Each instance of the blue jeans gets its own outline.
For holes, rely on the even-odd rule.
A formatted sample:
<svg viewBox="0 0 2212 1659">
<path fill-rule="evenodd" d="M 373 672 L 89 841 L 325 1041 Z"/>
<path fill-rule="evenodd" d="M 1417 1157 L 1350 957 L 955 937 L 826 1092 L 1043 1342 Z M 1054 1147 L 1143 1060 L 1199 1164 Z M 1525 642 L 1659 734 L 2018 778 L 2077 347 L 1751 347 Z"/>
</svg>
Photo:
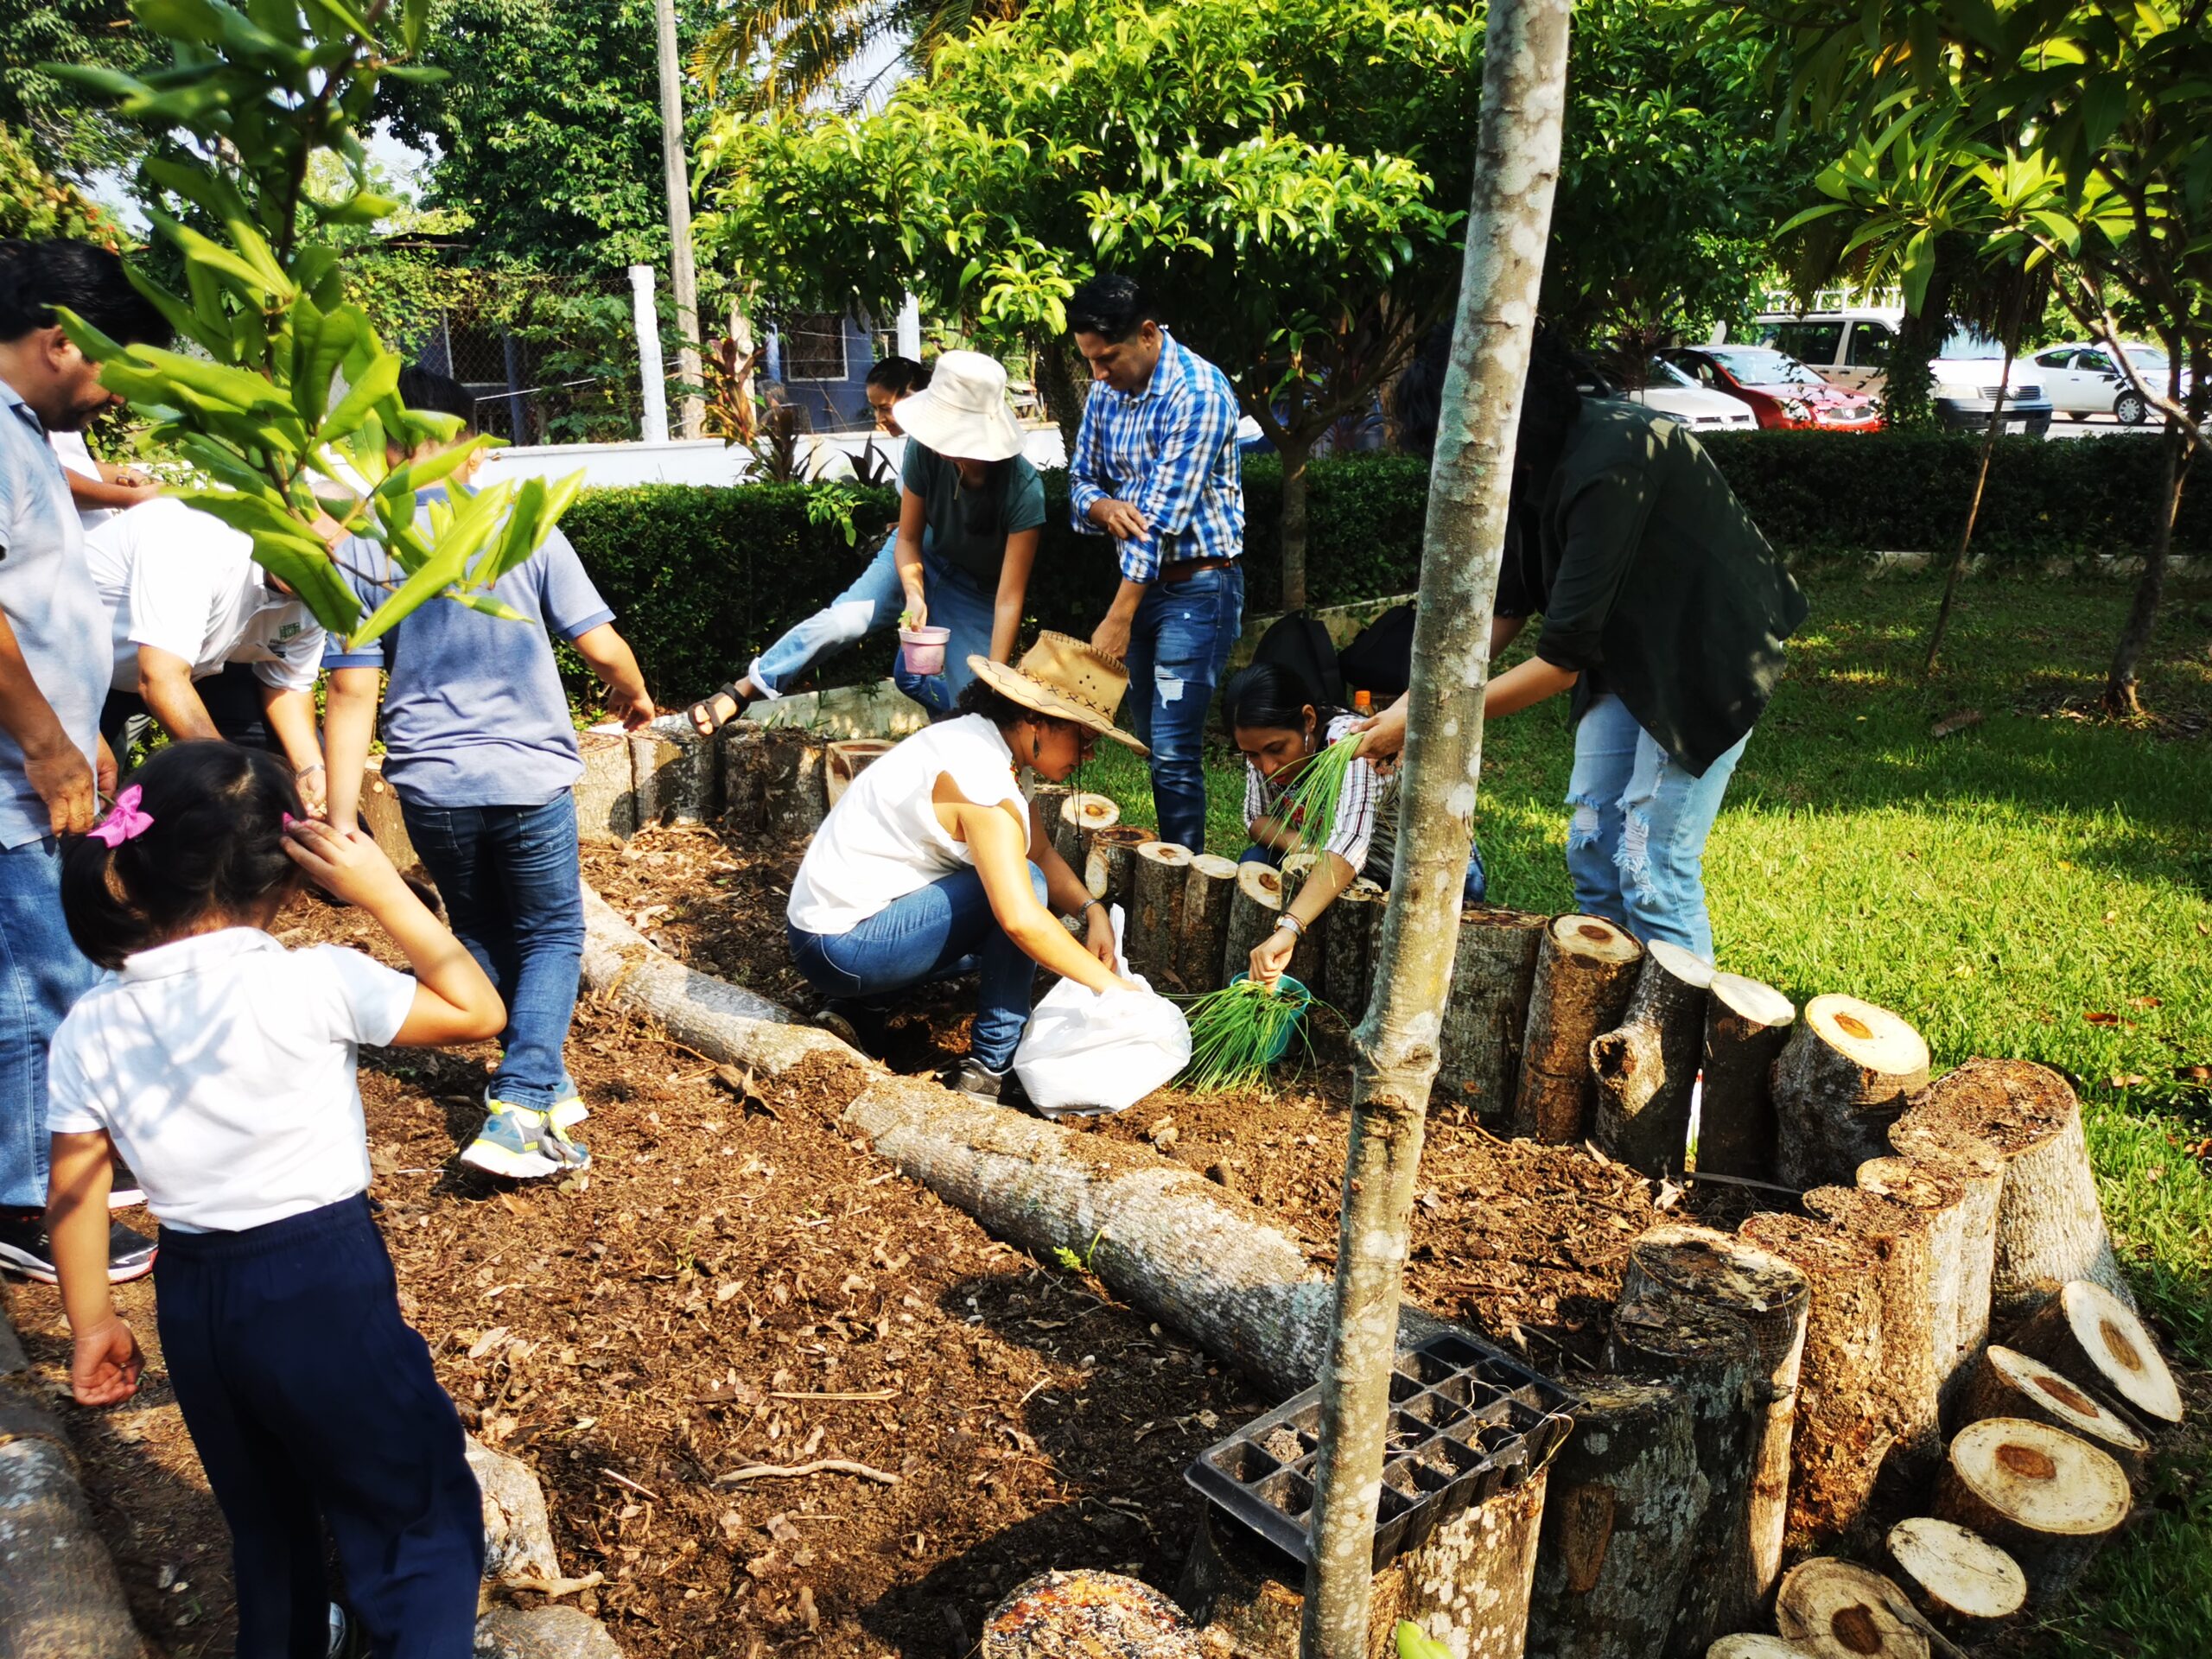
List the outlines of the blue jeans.
<svg viewBox="0 0 2212 1659">
<path fill-rule="evenodd" d="M 60 907 L 60 855 L 58 841 L 47 837 L 0 851 L 0 1206 L 41 1210 L 46 1204 L 49 1162 L 47 1065 L 49 1043 L 67 1013 L 93 983 L 99 971 L 73 944 Z"/>
<path fill-rule="evenodd" d="M 1126 664 L 1130 677 L 1129 717 L 1134 734 L 1151 748 L 1150 770 L 1160 840 L 1204 851 L 1207 813 L 1202 741 L 1211 702 L 1242 625 L 1244 584 L 1241 565 L 1200 571 L 1176 584 L 1157 580 L 1146 588 L 1133 623 Z"/>
<path fill-rule="evenodd" d="M 1617 696 L 1605 694 L 1579 721 L 1567 804 L 1572 809 L 1566 855 L 1579 911 L 1618 923 L 1642 941 L 1666 940 L 1712 962 L 1713 946 L 1700 874 L 1705 843 L 1749 735 L 1718 758 L 1701 776 L 1694 776 L 1642 728 Z"/>
<path fill-rule="evenodd" d="M 1486 893 L 1486 874 L 1480 855 L 1478 843 L 1471 843 L 1463 884 L 1463 905 L 1471 906 L 1483 903 Z M 1274 849 L 1253 844 L 1248 846 L 1240 856 L 1238 862 L 1258 862 L 1280 869 L 1283 855 Z"/>
<path fill-rule="evenodd" d="M 820 659 L 896 625 L 906 602 L 898 575 L 895 534 L 886 538 L 860 576 L 832 602 L 785 632 L 749 665 L 746 677 L 756 689 L 772 699 Z M 925 538 L 924 550 L 924 594 L 932 625 L 952 628 L 943 676 L 915 677 L 897 667 L 893 677 L 900 689 L 935 715 L 948 714 L 973 675 L 965 664 L 969 654 L 989 654 L 995 594 L 984 593 L 975 579 L 940 559 Z"/>
<path fill-rule="evenodd" d="M 544 805 L 440 808 L 401 798 L 403 816 L 410 840 L 438 888 L 453 931 L 487 974 L 507 1007 L 502 1058 L 490 1090 L 492 1099 L 541 1112 L 575 1092 L 563 1056 L 579 984 L 584 929 L 575 813 L 572 795 L 566 791 Z"/>
<path fill-rule="evenodd" d="M 979 874 L 965 868 L 898 899 L 842 935 L 818 935 L 791 925 L 786 931 L 794 961 L 811 984 L 830 999 L 880 1005 L 902 990 L 976 969 L 981 973 L 969 1057 L 995 1073 L 1007 1069 L 1029 1018 L 1037 964 L 1013 942 L 995 919 Z M 1043 874 L 1033 862 L 1028 867 L 1032 885 L 1040 904 L 1047 896 Z"/>
</svg>

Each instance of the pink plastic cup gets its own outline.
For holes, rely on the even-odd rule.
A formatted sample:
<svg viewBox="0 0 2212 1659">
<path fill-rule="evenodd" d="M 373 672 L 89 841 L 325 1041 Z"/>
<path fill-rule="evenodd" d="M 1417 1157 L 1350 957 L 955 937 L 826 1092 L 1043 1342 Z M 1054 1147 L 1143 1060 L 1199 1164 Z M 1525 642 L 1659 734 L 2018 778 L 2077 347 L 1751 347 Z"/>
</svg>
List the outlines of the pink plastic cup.
<svg viewBox="0 0 2212 1659">
<path fill-rule="evenodd" d="M 918 628 L 900 628 L 899 632 L 903 663 L 906 672 L 918 676 L 941 675 L 944 668 L 947 644 L 951 631 L 946 627 L 925 626 Z"/>
</svg>

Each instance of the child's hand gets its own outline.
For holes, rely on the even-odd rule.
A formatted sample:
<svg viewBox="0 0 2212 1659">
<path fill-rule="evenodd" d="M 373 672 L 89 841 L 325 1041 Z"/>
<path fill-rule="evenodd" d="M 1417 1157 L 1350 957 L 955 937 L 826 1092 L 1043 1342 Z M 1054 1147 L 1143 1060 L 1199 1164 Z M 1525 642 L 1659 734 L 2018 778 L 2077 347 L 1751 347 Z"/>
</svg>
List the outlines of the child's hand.
<svg viewBox="0 0 2212 1659">
<path fill-rule="evenodd" d="M 657 709 L 652 698 L 641 688 L 633 695 L 626 695 L 619 690 L 610 689 L 607 697 L 607 709 L 619 719 L 626 731 L 637 731 L 651 722 L 657 717 Z"/>
<path fill-rule="evenodd" d="M 111 1313 L 105 1320 L 75 1335 L 71 1366 L 71 1387 L 76 1402 L 85 1407 L 105 1407 L 122 1403 L 135 1395 L 143 1359 L 130 1325 Z"/>
<path fill-rule="evenodd" d="M 293 819 L 284 829 L 285 850 L 316 885 L 336 899 L 361 905 L 373 912 L 409 893 L 390 861 L 370 836 L 353 825 L 340 828 L 321 821 Z"/>
</svg>

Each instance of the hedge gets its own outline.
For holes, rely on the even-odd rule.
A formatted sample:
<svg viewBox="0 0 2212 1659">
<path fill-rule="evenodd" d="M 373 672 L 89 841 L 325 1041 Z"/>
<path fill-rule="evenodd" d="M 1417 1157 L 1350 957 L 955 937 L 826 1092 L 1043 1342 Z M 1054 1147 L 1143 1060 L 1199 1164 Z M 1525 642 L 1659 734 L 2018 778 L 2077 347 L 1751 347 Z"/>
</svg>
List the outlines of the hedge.
<svg viewBox="0 0 2212 1659">
<path fill-rule="evenodd" d="M 897 510 L 890 491 L 864 492 L 855 518 L 863 534 L 849 547 L 837 526 L 810 523 L 801 486 L 762 485 L 731 488 L 660 486 L 586 492 L 563 524 L 639 656 L 656 695 L 685 701 L 736 675 L 775 635 L 836 597 L 869 559 Z M 1768 537 L 1793 557 L 1885 550 L 1937 551 L 1955 544 L 1980 454 L 1973 436 L 1762 432 L 1702 439 Z M 2148 534 L 2159 473 L 2159 442 L 2147 437 L 2102 437 L 2061 443 L 2020 437 L 1999 442 L 1976 535 L 1977 550 L 2003 564 L 2141 550 Z M 1408 456 L 1372 455 L 1315 461 L 1309 470 L 1308 589 L 1317 605 L 1339 604 L 1410 590 L 1416 586 L 1428 465 Z M 1068 527 L 1064 474 L 1046 475 L 1048 514 L 1030 596 L 1031 616 L 1043 625 L 1086 635 L 1111 596 L 1116 577 L 1109 542 Z M 1246 463 L 1248 611 L 1270 611 L 1278 605 L 1280 462 L 1268 455 Z M 2184 496 L 2173 550 L 2186 555 L 2212 554 L 2212 505 L 2202 490 Z M 886 639 L 823 665 L 823 683 L 844 683 L 887 672 L 892 645 Z"/>
</svg>

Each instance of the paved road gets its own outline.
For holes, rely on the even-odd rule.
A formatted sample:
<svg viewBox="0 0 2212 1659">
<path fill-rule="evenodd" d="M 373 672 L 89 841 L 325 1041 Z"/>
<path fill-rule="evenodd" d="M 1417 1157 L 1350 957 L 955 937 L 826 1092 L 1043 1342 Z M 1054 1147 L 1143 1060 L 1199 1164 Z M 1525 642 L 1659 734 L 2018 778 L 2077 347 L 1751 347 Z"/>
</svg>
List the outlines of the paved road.
<svg viewBox="0 0 2212 1659">
<path fill-rule="evenodd" d="M 2136 437 L 2156 434 L 2162 429 L 2161 423 L 2152 420 L 2133 428 L 2124 427 L 2112 415 L 2092 416 L 2087 421 L 2076 422 L 2061 414 L 2054 418 L 2047 435 L 2052 440 L 2099 437 Z"/>
</svg>

